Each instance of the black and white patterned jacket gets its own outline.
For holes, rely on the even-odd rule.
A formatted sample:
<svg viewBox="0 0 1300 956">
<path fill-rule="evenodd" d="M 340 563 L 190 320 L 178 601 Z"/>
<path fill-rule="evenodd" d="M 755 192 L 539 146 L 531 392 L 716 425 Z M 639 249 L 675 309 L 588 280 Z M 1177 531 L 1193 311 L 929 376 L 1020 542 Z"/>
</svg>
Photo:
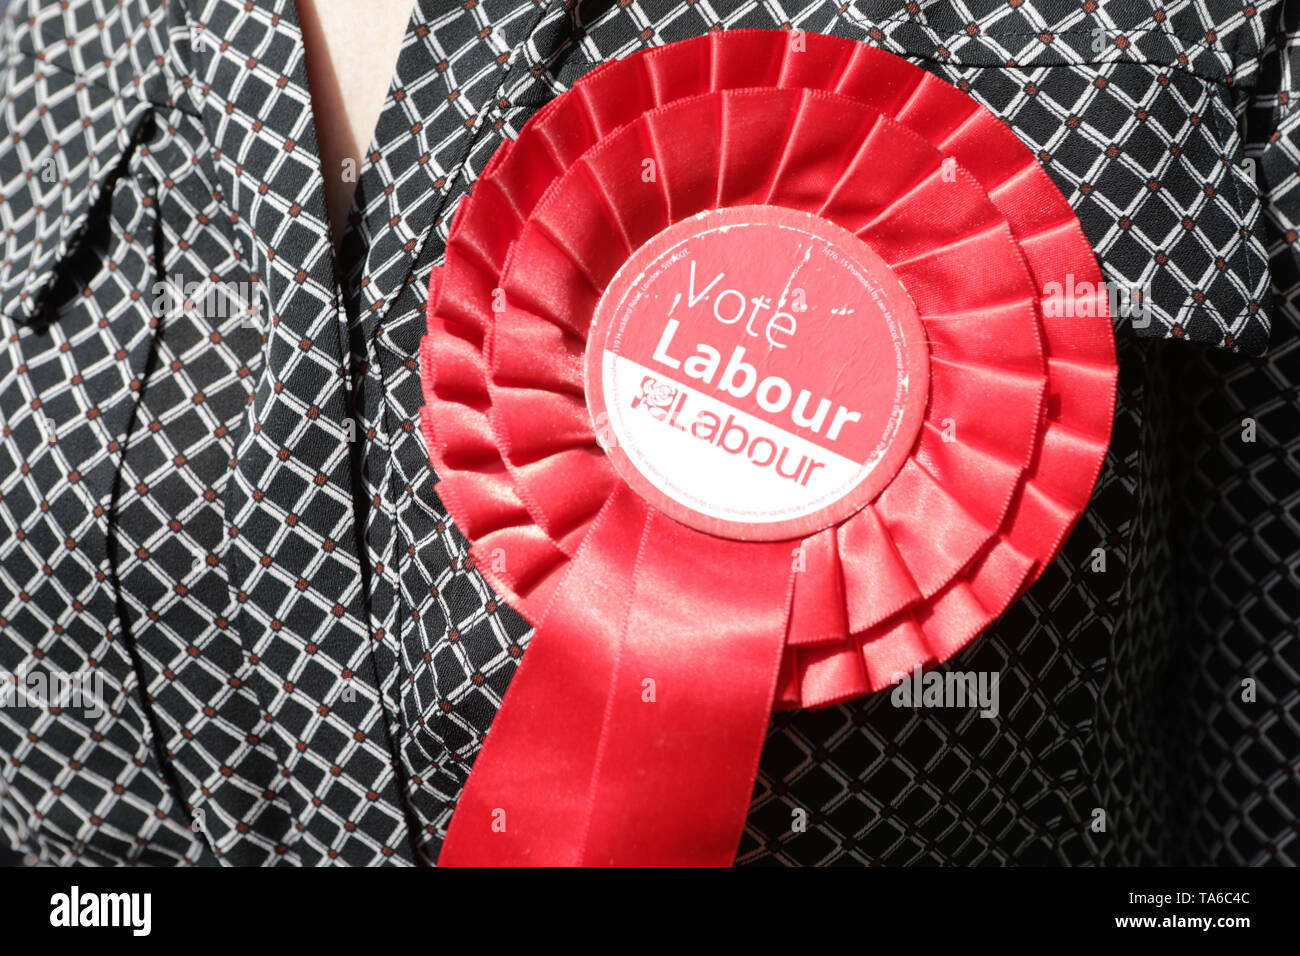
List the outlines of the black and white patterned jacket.
<svg viewBox="0 0 1300 956">
<path fill-rule="evenodd" d="M 417 0 L 376 133 L 356 173 L 356 199 L 339 257 L 333 256 L 297 14 L 292 0 L 13 0 L 0 43 L 0 669 L 93 672 L 103 680 L 105 711 L 0 706 L 0 828 L 12 845 L 51 863 L 413 864 L 434 862 L 468 769 L 526 647 L 531 625 L 490 593 L 445 514 L 417 425 L 426 288 L 456 206 L 499 145 L 576 78 L 608 59 L 721 28 L 796 28 L 862 40 L 913 60 L 987 105 L 1030 146 L 1076 211 L 1110 282 L 1145 291 L 1150 309 L 1117 319 L 1122 380 L 1114 440 L 1090 509 L 1044 578 L 950 667 L 1001 671 L 1001 716 L 895 709 L 876 698 L 773 718 L 740 862 L 1253 863 L 1300 860 L 1300 633 L 1300 316 L 1295 299 L 1300 160 L 1295 7 L 1275 0 L 476 0 Z M 790 832 L 794 808 L 809 811 L 808 832 Z M 1241 701 L 1242 679 L 1257 679 L 1258 702 Z M 1119 823 L 1093 833 L 1095 807 Z"/>
</svg>

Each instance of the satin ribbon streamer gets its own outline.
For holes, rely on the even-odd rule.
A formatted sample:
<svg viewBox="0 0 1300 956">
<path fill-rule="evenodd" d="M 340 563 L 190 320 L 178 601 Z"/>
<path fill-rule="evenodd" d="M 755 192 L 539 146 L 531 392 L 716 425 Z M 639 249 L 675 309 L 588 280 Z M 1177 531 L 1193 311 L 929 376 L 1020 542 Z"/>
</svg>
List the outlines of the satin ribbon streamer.
<svg viewBox="0 0 1300 956">
<path fill-rule="evenodd" d="M 463 864 L 731 864 L 750 797 L 781 655 L 791 581 L 791 546 L 785 543 L 760 547 L 715 539 L 660 516 L 624 487 L 607 502 L 550 604 L 479 756 L 439 860 Z M 671 565 L 660 558 L 661 552 L 676 556 Z"/>
</svg>

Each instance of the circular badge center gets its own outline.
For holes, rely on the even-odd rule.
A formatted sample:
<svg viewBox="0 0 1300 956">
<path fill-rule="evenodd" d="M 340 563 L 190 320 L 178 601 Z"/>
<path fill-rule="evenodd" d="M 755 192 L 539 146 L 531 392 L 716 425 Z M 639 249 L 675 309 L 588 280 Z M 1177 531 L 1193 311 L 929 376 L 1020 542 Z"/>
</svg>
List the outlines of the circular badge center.
<svg viewBox="0 0 1300 956">
<path fill-rule="evenodd" d="M 709 211 L 675 224 L 646 242 L 622 267 L 599 300 L 585 356 L 586 396 L 597 435 L 620 476 L 657 508 L 685 524 L 716 535 L 749 540 L 775 540 L 804 536 L 841 521 L 879 495 L 900 467 L 918 435 L 928 392 L 928 352 L 914 304 L 886 263 L 860 239 L 826 219 L 782 207 L 746 206 Z"/>
</svg>

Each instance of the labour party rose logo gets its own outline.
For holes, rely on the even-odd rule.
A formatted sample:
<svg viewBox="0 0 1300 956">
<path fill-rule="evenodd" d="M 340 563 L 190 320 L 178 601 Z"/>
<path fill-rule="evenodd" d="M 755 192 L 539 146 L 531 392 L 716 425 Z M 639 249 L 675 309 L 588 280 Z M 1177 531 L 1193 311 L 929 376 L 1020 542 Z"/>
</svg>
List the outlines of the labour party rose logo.
<svg viewBox="0 0 1300 956">
<path fill-rule="evenodd" d="M 630 406 L 634 408 L 644 405 L 651 415 L 661 421 L 665 419 L 670 411 L 677 394 L 677 389 L 650 376 L 646 376 L 641 382 L 640 386 L 641 390 L 640 394 L 634 397 Z"/>
</svg>

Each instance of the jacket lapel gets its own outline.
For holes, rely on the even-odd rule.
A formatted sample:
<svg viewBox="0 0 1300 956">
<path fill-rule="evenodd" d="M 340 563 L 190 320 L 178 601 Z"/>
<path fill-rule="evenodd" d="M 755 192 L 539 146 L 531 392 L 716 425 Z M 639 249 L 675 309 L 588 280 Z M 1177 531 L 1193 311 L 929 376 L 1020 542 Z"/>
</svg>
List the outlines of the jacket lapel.
<svg viewBox="0 0 1300 956">
<path fill-rule="evenodd" d="M 264 343 L 248 410 L 239 430 L 224 501 L 229 544 L 226 560 L 246 662 L 240 679 L 254 687 L 266 715 L 263 733 L 274 742 L 281 766 L 235 768 L 261 785 L 268 812 L 288 811 L 299 825 L 283 829 L 295 835 L 310 827 L 322 801 L 300 783 L 320 775 L 309 766 L 332 765 L 347 780 L 350 759 L 367 763 L 354 779 L 375 780 L 369 792 L 334 788 L 336 804 L 326 814 L 335 828 L 338 814 L 356 819 L 369 799 L 402 804 L 391 772 L 376 773 L 371 749 L 387 737 L 369 645 L 353 475 L 346 323 L 340 304 L 301 34 L 293 0 L 218 1 L 203 8 L 207 20 L 194 31 L 193 73 L 204 85 L 200 112 L 212 144 L 218 179 L 254 276 Z M 319 840 L 281 849 L 307 864 L 319 859 Z"/>
<path fill-rule="evenodd" d="M 512 56 L 552 4 L 517 2 L 493 8 L 491 17 L 480 5 L 448 5 L 436 0 L 417 0 L 385 103 L 361 166 L 348 231 L 344 236 L 342 261 L 356 264 L 347 279 L 348 310 L 361 325 L 367 339 L 394 304 L 419 262 L 430 260 L 422 254 L 442 216 L 476 140 L 492 121 L 503 79 L 512 67 Z M 466 43 L 466 34 L 478 36 L 482 42 Z"/>
</svg>

